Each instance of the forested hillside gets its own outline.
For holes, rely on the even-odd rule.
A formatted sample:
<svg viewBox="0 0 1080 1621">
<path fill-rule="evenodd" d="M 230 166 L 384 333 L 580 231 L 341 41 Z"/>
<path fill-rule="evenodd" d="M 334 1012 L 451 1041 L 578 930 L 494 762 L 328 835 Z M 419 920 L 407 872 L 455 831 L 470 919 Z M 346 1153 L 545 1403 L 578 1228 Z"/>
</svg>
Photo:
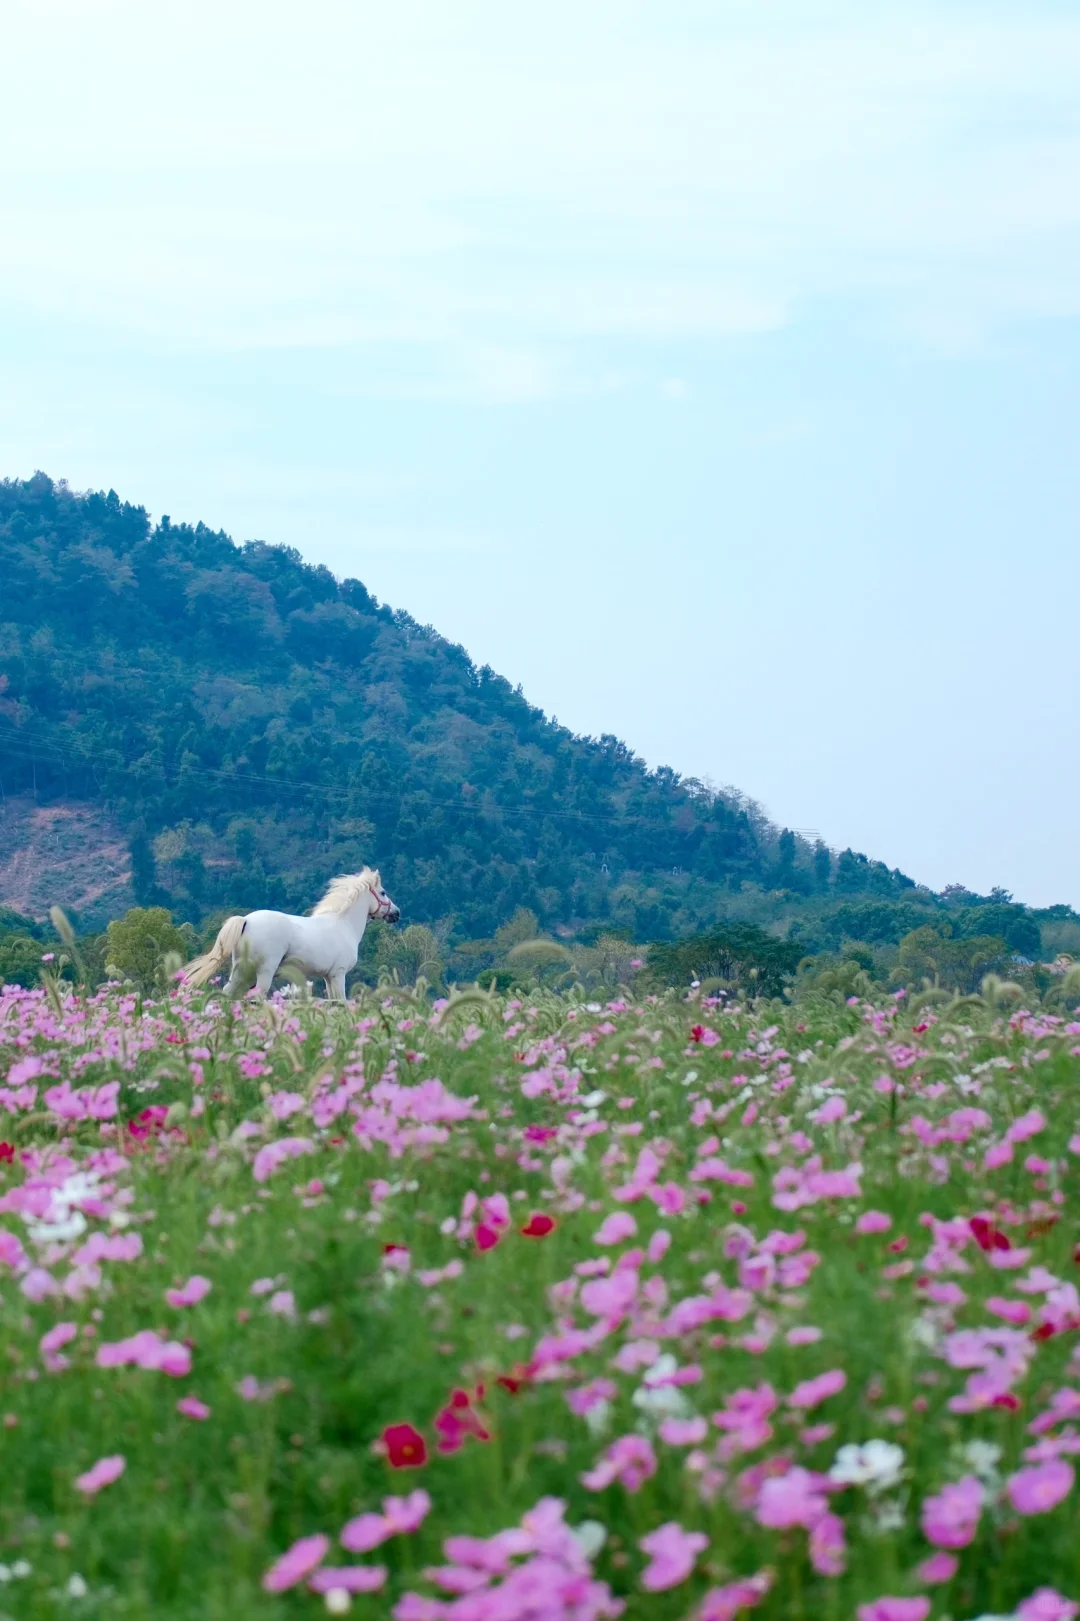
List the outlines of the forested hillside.
<svg viewBox="0 0 1080 1621">
<path fill-rule="evenodd" d="M 520 907 L 530 908 L 546 931 L 585 938 L 614 928 L 641 942 L 704 932 L 727 919 L 758 923 L 818 951 L 861 940 L 874 950 L 931 923 L 946 935 L 995 936 L 1026 957 L 1039 955 L 1041 925 L 1077 926 L 1068 907 L 1034 915 L 1005 896 L 933 895 L 902 874 L 851 850 L 837 854 L 771 825 L 751 801 L 663 770 L 651 771 L 615 737 L 581 738 L 549 720 L 506 680 L 407 614 L 378 603 L 362 583 L 304 563 L 297 552 L 150 516 L 110 493 L 77 494 L 41 475 L 0 485 L 0 780 L 4 794 L 47 805 L 89 804 L 108 814 L 130 848 L 130 900 L 164 906 L 197 924 L 222 907 L 309 906 L 329 874 L 374 860 L 411 920 L 438 923 L 456 941 L 489 936 Z"/>
</svg>

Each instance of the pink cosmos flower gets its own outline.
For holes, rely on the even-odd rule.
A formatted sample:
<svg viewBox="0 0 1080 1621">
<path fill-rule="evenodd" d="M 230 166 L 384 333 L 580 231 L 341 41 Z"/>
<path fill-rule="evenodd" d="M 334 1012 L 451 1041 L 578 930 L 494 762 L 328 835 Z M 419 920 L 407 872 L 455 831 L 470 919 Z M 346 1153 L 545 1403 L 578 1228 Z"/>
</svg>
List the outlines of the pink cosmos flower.
<svg viewBox="0 0 1080 1621">
<path fill-rule="evenodd" d="M 261 1148 L 256 1155 L 252 1167 L 254 1179 L 258 1182 L 264 1182 L 284 1163 L 290 1158 L 313 1152 L 315 1148 L 314 1142 L 306 1138 L 284 1138 L 273 1141 Z"/>
<path fill-rule="evenodd" d="M 861 1235 L 869 1235 L 883 1232 L 889 1230 L 892 1225 L 892 1218 L 888 1214 L 875 1210 L 870 1210 L 861 1213 L 855 1221 L 855 1231 Z"/>
<path fill-rule="evenodd" d="M 796 1325 L 787 1331 L 784 1338 L 788 1344 L 797 1347 L 815 1343 L 822 1338 L 822 1330 L 812 1325 Z"/>
<path fill-rule="evenodd" d="M 994 1296 L 987 1299 L 985 1303 L 987 1311 L 1013 1325 L 1022 1325 L 1028 1322 L 1031 1316 L 1031 1308 L 1025 1302 Z"/>
<path fill-rule="evenodd" d="M 211 1415 L 212 1409 L 197 1397 L 193 1395 L 187 1395 L 177 1400 L 176 1409 L 181 1415 L 197 1421 L 207 1420 Z"/>
<path fill-rule="evenodd" d="M 423 1489 L 418 1489 L 403 1497 L 386 1497 L 381 1514 L 370 1512 L 356 1517 L 343 1527 L 339 1540 L 348 1551 L 356 1553 L 368 1552 L 395 1535 L 407 1534 L 417 1530 L 430 1511 L 431 1501 L 429 1494 Z"/>
<path fill-rule="evenodd" d="M 736 1581 L 723 1587 L 711 1589 L 706 1594 L 698 1612 L 698 1621 L 734 1621 L 739 1610 L 756 1607 L 772 1586 L 772 1575 L 762 1571 L 753 1577 Z"/>
<path fill-rule="evenodd" d="M 1019 1470 L 1006 1480 L 1006 1488 L 1011 1502 L 1017 1513 L 1030 1515 L 1048 1512 L 1057 1506 L 1071 1491 L 1075 1482 L 1074 1468 L 1063 1459 L 1057 1458 Z"/>
<path fill-rule="evenodd" d="M 968 1475 L 956 1482 L 945 1485 L 938 1495 L 927 1497 L 922 1504 L 921 1519 L 923 1533 L 931 1543 L 940 1548 L 957 1549 L 969 1545 L 974 1539 L 984 1500 L 984 1488 L 976 1476 Z"/>
<path fill-rule="evenodd" d="M 68 1359 L 58 1354 L 63 1346 L 71 1342 L 78 1335 L 77 1325 L 69 1322 L 60 1322 L 42 1336 L 39 1345 L 46 1367 L 51 1371 L 59 1372 L 68 1365 Z"/>
<path fill-rule="evenodd" d="M 809 1529 L 829 1510 L 824 1492 L 827 1480 L 797 1465 L 782 1475 L 765 1479 L 758 1492 L 754 1510 L 758 1523 L 772 1529 L 783 1529 L 799 1526 Z"/>
<path fill-rule="evenodd" d="M 124 1340 L 99 1345 L 96 1358 L 97 1366 L 104 1368 L 127 1366 L 137 1366 L 148 1370 L 161 1371 L 172 1377 L 185 1377 L 191 1370 L 191 1352 L 185 1345 L 174 1341 L 163 1341 L 153 1330 L 142 1330 Z"/>
<path fill-rule="evenodd" d="M 635 1236 L 637 1232 L 637 1224 L 635 1219 L 629 1212 L 622 1211 L 609 1214 L 593 1236 L 594 1242 L 602 1246 L 613 1246 Z"/>
<path fill-rule="evenodd" d="M 926 1596 L 906 1597 L 895 1597 L 885 1596 L 858 1607 L 856 1613 L 859 1621 L 925 1621 L 930 1612 L 931 1602 Z"/>
<path fill-rule="evenodd" d="M 794 1407 L 808 1410 L 818 1406 L 821 1402 L 838 1393 L 846 1386 L 847 1380 L 846 1373 L 841 1369 L 833 1369 L 798 1384 L 788 1398 L 788 1405 Z"/>
<path fill-rule="evenodd" d="M 393 1534 L 383 1515 L 375 1512 L 366 1512 L 350 1520 L 342 1529 L 339 1539 L 343 1547 L 351 1553 L 360 1554 L 369 1552 L 383 1543 Z"/>
<path fill-rule="evenodd" d="M 115 1482 L 126 1470 L 126 1458 L 122 1455 L 112 1455 L 101 1459 L 88 1471 L 77 1477 L 74 1482 L 75 1488 L 88 1497 L 92 1497 L 99 1491 Z"/>
<path fill-rule="evenodd" d="M 915 1573 L 918 1580 L 929 1585 L 936 1585 L 951 1582 L 959 1567 L 959 1562 L 954 1555 L 941 1551 L 924 1560 L 917 1568 Z"/>
<path fill-rule="evenodd" d="M 181 1288 L 170 1288 L 165 1291 L 166 1303 L 177 1309 L 195 1305 L 209 1293 L 212 1287 L 211 1280 L 197 1274 L 193 1275 Z"/>
<path fill-rule="evenodd" d="M 298 1540 L 267 1570 L 262 1579 L 262 1588 L 268 1592 L 281 1592 L 298 1584 L 320 1565 L 330 1547 L 329 1537 L 322 1534 L 315 1534 Z"/>
<path fill-rule="evenodd" d="M 683 1583 L 692 1572 L 697 1555 L 708 1545 L 708 1536 L 698 1532 L 687 1533 L 677 1522 L 668 1522 L 639 1540 L 638 1547 L 650 1556 L 650 1563 L 642 1573 L 641 1584 L 647 1591 L 661 1591 Z"/>
<path fill-rule="evenodd" d="M 1080 1605 L 1064 1597 L 1051 1588 L 1042 1587 L 1018 1605 L 1016 1613 L 1019 1621 L 1073 1621 L 1080 1613 Z"/>
<path fill-rule="evenodd" d="M 582 1474 L 581 1481 L 590 1491 L 601 1491 L 617 1480 L 630 1492 L 636 1492 L 657 1470 L 657 1461 L 651 1444 L 645 1437 L 629 1434 L 619 1438 L 610 1445 L 592 1470 Z"/>
<path fill-rule="evenodd" d="M 311 1591 L 325 1595 L 336 1590 L 351 1594 L 377 1591 L 385 1585 L 388 1573 L 386 1566 L 369 1566 L 325 1567 L 316 1571 L 308 1580 L 308 1586 Z"/>
<path fill-rule="evenodd" d="M 698 1416 L 689 1419 L 667 1418 L 659 1424 L 659 1436 L 664 1443 L 671 1446 L 686 1446 L 699 1445 L 705 1440 L 708 1430 L 707 1422 L 703 1417 Z"/>
<path fill-rule="evenodd" d="M 1046 1118 L 1039 1109 L 1032 1109 L 1017 1119 L 1007 1130 L 1005 1134 L 1007 1140 L 1014 1143 L 1026 1140 L 1044 1130 L 1047 1124 Z"/>
<path fill-rule="evenodd" d="M 654 1265 L 660 1263 L 672 1243 L 671 1234 L 662 1228 L 656 1231 L 650 1240 L 646 1253 L 646 1258 L 649 1263 Z"/>
<path fill-rule="evenodd" d="M 818 1574 L 835 1577 L 843 1573 L 846 1561 L 846 1547 L 843 1521 L 833 1512 L 824 1512 L 810 1528 L 809 1551 L 812 1566 Z"/>
</svg>

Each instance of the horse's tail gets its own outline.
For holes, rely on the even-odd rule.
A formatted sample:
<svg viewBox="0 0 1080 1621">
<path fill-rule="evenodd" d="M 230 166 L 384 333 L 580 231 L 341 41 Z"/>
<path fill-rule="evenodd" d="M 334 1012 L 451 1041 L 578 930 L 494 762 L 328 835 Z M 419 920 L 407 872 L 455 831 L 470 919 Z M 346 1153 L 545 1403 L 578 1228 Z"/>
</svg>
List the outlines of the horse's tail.
<svg viewBox="0 0 1080 1621">
<path fill-rule="evenodd" d="M 246 921 L 243 916 L 235 915 L 227 919 L 222 926 L 213 945 L 210 950 L 186 965 L 183 974 L 185 983 L 192 986 L 200 986 L 206 983 L 229 962 L 238 950 Z"/>
</svg>

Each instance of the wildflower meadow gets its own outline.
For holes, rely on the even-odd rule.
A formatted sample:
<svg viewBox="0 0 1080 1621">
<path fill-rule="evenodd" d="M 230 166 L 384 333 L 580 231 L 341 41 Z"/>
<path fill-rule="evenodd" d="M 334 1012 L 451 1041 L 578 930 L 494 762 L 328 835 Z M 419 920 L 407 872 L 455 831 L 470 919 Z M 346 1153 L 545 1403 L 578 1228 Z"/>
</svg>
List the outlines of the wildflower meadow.
<svg viewBox="0 0 1080 1621">
<path fill-rule="evenodd" d="M 1080 1020 L 1067 987 L 1054 1006 L 1024 1006 L 1017 989 L 991 980 L 981 993 L 741 1003 L 700 994 L 456 993 L 447 1000 L 385 986 L 344 1005 L 286 997 L 236 1002 L 179 987 L 153 1000 L 114 984 L 90 996 L 52 980 L 39 989 L 0 987 L 0 1616 L 281 1620 L 331 1613 L 405 1621 L 777 1621 L 1067 1620 L 1080 1614 L 1080 1543 L 1074 1457 L 1080 1450 Z"/>
</svg>

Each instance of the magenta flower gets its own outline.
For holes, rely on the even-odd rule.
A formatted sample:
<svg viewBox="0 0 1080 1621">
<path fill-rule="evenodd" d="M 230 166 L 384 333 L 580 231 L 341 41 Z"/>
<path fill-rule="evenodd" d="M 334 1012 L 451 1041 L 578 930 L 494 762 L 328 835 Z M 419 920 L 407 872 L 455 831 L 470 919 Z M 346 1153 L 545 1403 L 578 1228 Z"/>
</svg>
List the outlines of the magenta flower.
<svg viewBox="0 0 1080 1621">
<path fill-rule="evenodd" d="M 581 1476 L 582 1483 L 591 1491 L 601 1491 L 617 1480 L 630 1492 L 636 1492 L 657 1470 L 657 1461 L 651 1444 L 645 1437 L 629 1434 L 619 1438 L 608 1447 L 600 1460 L 592 1469 Z"/>
<path fill-rule="evenodd" d="M 207 1420 L 211 1415 L 212 1409 L 197 1397 L 193 1395 L 187 1395 L 177 1400 L 176 1409 L 181 1415 L 197 1421 Z"/>
<path fill-rule="evenodd" d="M 593 1241 L 600 1246 L 613 1246 L 633 1237 L 637 1234 L 637 1224 L 635 1219 L 629 1212 L 622 1211 L 609 1214 L 593 1236 Z"/>
<path fill-rule="evenodd" d="M 264 1182 L 284 1163 L 290 1158 L 313 1152 L 316 1144 L 308 1138 L 282 1138 L 274 1141 L 266 1145 L 258 1151 L 253 1162 L 253 1175 L 256 1181 Z"/>
<path fill-rule="evenodd" d="M 383 1500 L 383 1513 L 391 1535 L 408 1534 L 417 1530 L 431 1510 L 431 1498 L 425 1489 L 417 1489 L 403 1497 L 388 1497 Z"/>
<path fill-rule="evenodd" d="M 638 1541 L 639 1548 L 650 1556 L 650 1563 L 642 1573 L 641 1584 L 647 1591 L 661 1591 L 683 1583 L 693 1571 L 695 1560 L 708 1544 L 707 1535 L 697 1532 L 688 1533 L 676 1522 L 668 1522 Z"/>
<path fill-rule="evenodd" d="M 319 1569 L 309 1578 L 308 1586 L 314 1593 L 327 1594 L 336 1590 L 352 1594 L 377 1591 L 385 1585 L 388 1573 L 385 1565 L 369 1566 L 326 1567 Z"/>
<path fill-rule="evenodd" d="M 757 1495 L 754 1511 L 759 1524 L 773 1529 L 784 1529 L 799 1526 L 809 1529 L 828 1511 L 825 1493 L 826 1479 L 796 1465 L 784 1475 L 765 1478 Z"/>
<path fill-rule="evenodd" d="M 659 1426 L 660 1439 L 668 1446 L 699 1446 L 705 1439 L 708 1432 L 706 1420 L 702 1417 L 698 1416 L 687 1419 L 682 1419 L 671 1417 L 662 1420 Z"/>
<path fill-rule="evenodd" d="M 77 1489 L 89 1498 L 119 1479 L 126 1469 L 126 1458 L 119 1454 L 102 1458 L 86 1472 L 75 1479 L 74 1484 Z"/>
<path fill-rule="evenodd" d="M 181 1288 L 170 1288 L 165 1291 L 165 1300 L 171 1306 L 178 1309 L 195 1305 L 209 1293 L 212 1287 L 210 1280 L 196 1273 Z"/>
<path fill-rule="evenodd" d="M 841 1369 L 833 1369 L 798 1384 L 788 1398 L 788 1406 L 810 1410 L 826 1399 L 838 1393 L 847 1385 L 847 1374 Z"/>
<path fill-rule="evenodd" d="M 942 1551 L 930 1556 L 918 1566 L 915 1573 L 918 1580 L 929 1585 L 943 1584 L 952 1580 L 959 1566 L 959 1562 L 954 1555 Z"/>
<path fill-rule="evenodd" d="M 922 1505 L 921 1516 L 922 1530 L 928 1541 L 941 1548 L 956 1549 L 969 1545 L 974 1539 L 984 1500 L 984 1490 L 977 1477 L 969 1475 L 956 1482 L 945 1485 L 939 1495 L 926 1498 Z"/>
<path fill-rule="evenodd" d="M 855 1231 L 861 1235 L 869 1235 L 887 1231 L 892 1226 L 892 1219 L 888 1214 L 875 1210 L 869 1210 L 860 1214 L 855 1223 Z"/>
<path fill-rule="evenodd" d="M 810 1526 L 809 1553 L 812 1566 L 818 1574 L 835 1577 L 843 1573 L 846 1563 L 846 1545 L 843 1521 L 833 1512 L 825 1512 Z"/>
<path fill-rule="evenodd" d="M 1043 1587 L 1019 1604 L 1016 1613 L 1019 1621 L 1073 1621 L 1080 1613 L 1080 1604 L 1064 1597 L 1051 1588 Z"/>
<path fill-rule="evenodd" d="M 1071 1491 L 1075 1482 L 1074 1468 L 1063 1459 L 1057 1458 L 1019 1470 L 1006 1480 L 1006 1489 L 1014 1509 L 1023 1516 L 1048 1512 L 1057 1506 Z"/>
<path fill-rule="evenodd" d="M 173 1341 L 163 1341 L 153 1330 L 142 1330 L 126 1339 L 116 1342 L 105 1342 L 98 1349 L 96 1360 L 98 1367 L 137 1366 L 147 1370 L 161 1371 L 172 1377 L 184 1377 L 191 1369 L 191 1351 L 183 1344 Z"/>
<path fill-rule="evenodd" d="M 738 1611 L 756 1607 L 772 1586 L 772 1576 L 765 1571 L 750 1578 L 738 1580 L 723 1587 L 711 1589 L 705 1596 L 698 1612 L 698 1621 L 735 1621 Z"/>
<path fill-rule="evenodd" d="M 262 1579 L 262 1588 L 268 1592 L 280 1592 L 293 1587 L 310 1575 L 321 1563 L 330 1547 L 329 1538 L 322 1534 L 315 1534 L 298 1540 L 267 1570 Z"/>
<path fill-rule="evenodd" d="M 856 1614 L 859 1621 L 925 1621 L 930 1612 L 931 1604 L 930 1600 L 924 1596 L 908 1597 L 896 1597 L 884 1596 L 869 1603 L 858 1606 Z"/>
</svg>

